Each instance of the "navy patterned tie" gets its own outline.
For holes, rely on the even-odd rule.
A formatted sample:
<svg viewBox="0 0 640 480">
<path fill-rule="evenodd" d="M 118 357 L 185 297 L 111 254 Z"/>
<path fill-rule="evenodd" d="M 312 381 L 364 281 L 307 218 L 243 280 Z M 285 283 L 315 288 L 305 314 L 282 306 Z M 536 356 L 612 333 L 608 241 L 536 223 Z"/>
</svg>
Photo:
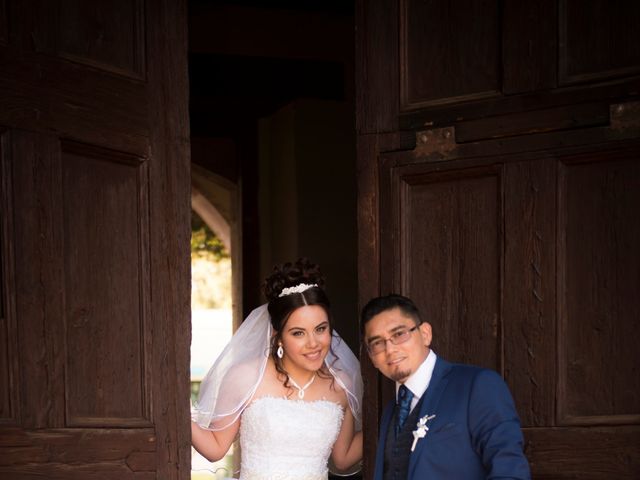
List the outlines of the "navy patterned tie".
<svg viewBox="0 0 640 480">
<path fill-rule="evenodd" d="M 411 401 L 412 401 L 414 395 L 405 385 L 401 385 L 398 392 L 398 410 L 397 412 L 395 429 L 396 437 L 398 436 L 410 412 Z"/>
</svg>

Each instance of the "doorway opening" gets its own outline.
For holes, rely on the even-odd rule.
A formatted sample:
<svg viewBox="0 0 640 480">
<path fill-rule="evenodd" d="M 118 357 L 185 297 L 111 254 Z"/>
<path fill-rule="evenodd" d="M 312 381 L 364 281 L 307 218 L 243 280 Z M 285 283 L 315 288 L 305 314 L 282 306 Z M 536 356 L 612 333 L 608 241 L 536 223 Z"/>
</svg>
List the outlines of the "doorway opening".
<svg viewBox="0 0 640 480">
<path fill-rule="evenodd" d="M 196 402 L 202 380 L 230 339 L 235 329 L 235 316 L 234 307 L 237 303 L 238 294 L 233 282 L 238 280 L 234 259 L 236 251 L 233 244 L 237 242 L 236 215 L 236 185 L 194 165 L 192 173 L 191 264 L 191 312 L 192 334 L 190 372 L 191 380 L 191 401 Z M 232 477 L 234 469 L 234 447 L 218 462 L 209 462 L 192 448 L 191 480 Z"/>
</svg>

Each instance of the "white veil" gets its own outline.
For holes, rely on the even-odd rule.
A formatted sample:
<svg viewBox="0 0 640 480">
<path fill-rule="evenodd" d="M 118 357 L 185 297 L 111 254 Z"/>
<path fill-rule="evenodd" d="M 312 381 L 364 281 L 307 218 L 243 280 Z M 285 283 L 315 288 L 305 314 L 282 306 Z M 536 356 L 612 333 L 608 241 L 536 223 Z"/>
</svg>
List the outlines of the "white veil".
<svg viewBox="0 0 640 480">
<path fill-rule="evenodd" d="M 192 420 L 205 430 L 223 430 L 236 421 L 250 402 L 263 377 L 270 352 L 270 340 L 273 332 L 266 303 L 251 312 L 235 333 L 201 383 L 198 399 L 192 409 Z M 361 429 L 361 406 L 363 387 L 359 362 L 348 346 L 334 329 L 330 351 L 325 360 L 326 365 L 340 387 L 345 390 L 350 408 L 354 417 L 357 431 Z"/>
</svg>

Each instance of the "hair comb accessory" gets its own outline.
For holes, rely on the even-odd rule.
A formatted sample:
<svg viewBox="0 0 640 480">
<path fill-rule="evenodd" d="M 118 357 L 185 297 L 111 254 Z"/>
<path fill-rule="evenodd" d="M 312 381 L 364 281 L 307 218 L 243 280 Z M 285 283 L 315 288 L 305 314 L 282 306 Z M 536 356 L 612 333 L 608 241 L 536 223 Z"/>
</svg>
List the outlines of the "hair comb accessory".
<svg viewBox="0 0 640 480">
<path fill-rule="evenodd" d="M 301 293 L 309 289 L 314 287 L 318 287 L 318 285 L 316 284 L 306 284 L 302 283 L 292 287 L 285 287 L 277 297 L 281 297 L 295 293 Z"/>
</svg>

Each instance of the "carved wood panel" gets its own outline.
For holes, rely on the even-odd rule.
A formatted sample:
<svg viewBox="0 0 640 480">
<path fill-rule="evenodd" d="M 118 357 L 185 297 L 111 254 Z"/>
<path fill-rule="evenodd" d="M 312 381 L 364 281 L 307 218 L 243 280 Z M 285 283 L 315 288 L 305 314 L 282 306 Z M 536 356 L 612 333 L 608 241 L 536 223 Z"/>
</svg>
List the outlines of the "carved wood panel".
<svg viewBox="0 0 640 480">
<path fill-rule="evenodd" d="M 637 151 L 622 150 L 598 157 L 590 156 L 569 158 L 560 163 L 559 202 L 559 331 L 558 347 L 559 373 L 558 420 L 560 424 L 593 424 L 640 423 L 640 375 L 636 341 L 640 334 L 640 307 L 637 300 L 640 282 L 640 224 L 637 220 L 640 203 L 640 165 Z"/>
<path fill-rule="evenodd" d="M 401 0 L 400 5 L 400 87 L 401 111 L 451 102 L 496 96 L 500 90 L 500 18 L 497 0 L 454 0 L 445 2 Z"/>
<path fill-rule="evenodd" d="M 500 171 L 490 167 L 442 173 L 399 174 L 398 185 L 399 208 L 397 215 L 400 220 L 398 264 L 400 271 L 400 291 L 417 300 L 425 321 L 431 323 L 434 333 L 433 349 L 452 361 L 476 363 L 496 370 L 502 371 L 502 325 L 500 312 L 501 256 L 501 238 L 496 232 L 500 231 L 501 215 L 501 186 Z"/>
<path fill-rule="evenodd" d="M 519 1 L 509 1 L 501 2 L 502 16 L 502 44 L 501 48 L 502 78 L 502 94 L 510 95 L 554 88 L 557 84 L 557 23 L 558 9 L 556 0 L 536 0 L 535 2 Z"/>
<path fill-rule="evenodd" d="M 557 427 L 553 428 L 525 428 L 526 453 L 530 462 L 533 480 L 579 479 L 596 480 L 623 479 L 636 480 L 640 471 L 640 427 L 632 426 L 576 428 Z"/>
<path fill-rule="evenodd" d="M 147 171 L 142 158 L 70 142 L 63 142 L 62 171 L 64 234 L 65 347 L 68 351 L 65 364 L 67 425 L 74 426 L 104 425 L 125 426 L 150 424 L 147 379 L 148 323 L 149 300 Z"/>
<path fill-rule="evenodd" d="M 46 468 L 45 478 L 53 480 L 65 480 L 69 479 L 88 480 L 110 479 L 143 480 L 163 478 L 155 475 L 156 466 L 157 438 L 153 429 L 91 429 L 68 428 L 12 432 L 11 441 L 0 445 L 11 462 L 0 463 L 0 473 L 6 479 L 25 479 L 41 477 Z"/>
<path fill-rule="evenodd" d="M 82 0 L 59 0 L 60 23 L 56 34 L 58 42 L 58 52 L 60 56 L 91 66 L 136 78 L 145 78 L 145 61 L 144 0 L 103 0 L 87 2 Z"/>
<path fill-rule="evenodd" d="M 0 145 L 0 249 L 3 304 L 0 328 L 0 478 L 25 479 L 43 475 L 51 479 L 182 479 L 189 475 L 188 371 L 190 326 L 188 246 L 190 205 L 186 48 L 186 1 L 160 0 L 144 11 L 140 7 L 150 2 L 79 2 L 71 0 L 21 0 L 8 3 L 10 42 L 0 50 L 0 132 L 5 130 Z"/>
<path fill-rule="evenodd" d="M 11 184 L 5 180 L 7 174 L 5 165 L 4 152 L 0 136 L 0 194 L 0 233 L 0 393 L 0 422 L 5 422 L 11 418 L 11 402 L 10 393 L 12 389 L 12 385 L 10 372 L 9 339 L 10 332 L 8 324 L 8 316 L 6 312 L 6 304 L 9 294 L 9 290 L 6 285 L 7 279 L 7 275 L 5 271 L 5 265 L 10 257 L 5 251 L 7 240 L 8 215 L 9 209 L 6 200 L 8 196 L 5 192 L 6 185 Z M 4 132 L 0 131 L 0 135 Z"/>
<path fill-rule="evenodd" d="M 497 246 L 498 270 L 478 273 L 477 278 L 497 290 L 501 342 L 471 347 L 467 332 L 455 331 L 460 347 L 440 351 L 437 328 L 434 333 L 434 348 L 445 356 L 468 355 L 472 363 L 482 363 L 493 345 L 499 345 L 495 357 L 514 397 L 523 425 L 527 453 L 535 479 L 583 478 L 588 479 L 640 479 L 640 431 L 638 355 L 632 343 L 638 336 L 640 263 L 637 213 L 640 206 L 638 112 L 634 102 L 640 90 L 640 3 L 631 1 L 577 0 L 484 3 L 484 9 L 472 10 L 479 2 L 356 1 L 357 119 L 359 138 L 360 279 L 365 288 L 360 294 L 361 306 L 373 295 L 400 289 L 414 297 L 423 310 L 460 290 L 442 271 L 434 273 L 431 265 L 446 264 L 450 255 L 442 246 L 444 226 L 470 230 L 479 221 L 489 228 L 493 205 L 487 206 L 476 220 L 454 215 L 456 204 L 438 184 L 468 185 L 464 172 L 475 169 L 496 172 L 498 217 L 490 234 L 475 239 L 477 251 L 483 254 L 492 241 Z M 393 387 L 365 364 L 364 373 L 369 395 L 369 409 L 364 437 L 376 435 L 382 406 L 393 397 Z M 467 30 L 460 28 L 473 11 L 476 23 Z M 370 440 L 366 451 L 374 456 L 376 443 Z M 373 475 L 373 463 L 365 463 L 365 474 Z M 497 55 L 487 53 L 497 37 Z M 412 135 L 414 142 L 393 141 Z M 478 335 L 479 327 L 471 326 L 470 335 Z M 450 284 L 447 292 L 440 283 Z"/>
<path fill-rule="evenodd" d="M 98 0 L 90 2 L 79 0 L 23 0 L 12 5 L 12 17 L 20 20 L 16 24 L 15 34 L 17 43 L 27 50 L 54 57 L 61 58 L 106 72 L 113 73 L 132 79 L 141 80 L 146 79 L 145 18 L 145 0 Z"/>
<path fill-rule="evenodd" d="M 6 1 L 4 0 L 0 0 L 0 45 L 7 45 L 9 36 L 8 33 L 8 25 Z"/>
<path fill-rule="evenodd" d="M 15 296 L 19 343 L 18 348 L 20 370 L 19 383 L 21 399 L 21 427 L 26 429 L 59 428 L 64 426 L 64 387 L 63 292 L 63 250 L 62 246 L 60 153 L 59 142 L 55 136 L 23 131 L 13 130 L 11 134 L 12 179 L 14 211 L 21 213 L 14 226 L 14 256 L 17 267 L 15 273 Z"/>
<path fill-rule="evenodd" d="M 583 0 L 539 0 L 535 2 L 502 2 L 487 0 L 459 0 L 446 2 L 403 0 L 356 0 L 356 43 L 357 126 L 360 133 L 389 133 L 400 130 L 417 130 L 432 126 L 445 127 L 461 121 L 490 118 L 599 101 L 608 101 L 636 95 L 640 86 L 640 29 L 635 27 L 640 21 L 640 3 L 631 1 Z"/>
<path fill-rule="evenodd" d="M 624 1 L 612 2 L 605 0 L 560 0 L 559 5 L 559 80 L 561 85 L 633 75 L 640 72 L 640 32 L 637 27 L 640 22 L 640 3 L 633 1 Z"/>
<path fill-rule="evenodd" d="M 10 132 L 0 130 L 0 424 L 17 425 L 19 415 L 19 399 L 17 351 L 17 333 L 13 294 L 14 287 L 13 242 L 13 222 L 10 212 L 13 212 L 10 158 Z"/>
<path fill-rule="evenodd" d="M 556 288 L 556 253 L 555 249 L 556 225 L 556 175 L 557 163 L 555 159 L 544 157 L 504 164 L 504 290 L 502 298 L 504 325 L 504 355 L 505 361 L 504 376 L 517 400 L 518 410 L 523 427 L 553 425 L 556 387 L 555 374 Z"/>
<path fill-rule="evenodd" d="M 579 147 L 575 153 L 559 151 L 509 152 L 501 141 L 486 145 L 495 155 L 472 155 L 470 150 L 449 147 L 445 162 L 421 146 L 412 151 L 381 155 L 380 200 L 380 292 L 399 291 L 412 297 L 434 329 L 433 349 L 445 358 L 486 366 L 501 371 L 510 388 L 520 415 L 534 478 L 635 478 L 640 470 L 640 418 L 638 393 L 640 388 L 635 341 L 638 335 L 640 312 L 636 299 L 640 286 L 640 228 L 636 218 L 640 202 L 640 151 L 637 141 L 621 145 Z M 392 397 L 393 386 L 388 382 L 380 385 L 382 403 Z"/>
</svg>

